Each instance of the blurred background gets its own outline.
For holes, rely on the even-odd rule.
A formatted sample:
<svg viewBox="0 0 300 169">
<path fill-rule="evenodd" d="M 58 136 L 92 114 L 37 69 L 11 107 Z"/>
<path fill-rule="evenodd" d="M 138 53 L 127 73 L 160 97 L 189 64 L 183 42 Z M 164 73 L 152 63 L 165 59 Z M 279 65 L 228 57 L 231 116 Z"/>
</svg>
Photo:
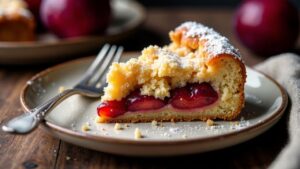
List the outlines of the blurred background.
<svg viewBox="0 0 300 169">
<path fill-rule="evenodd" d="M 163 6 L 183 6 L 206 7 L 230 7 L 232 8 L 238 6 L 238 4 L 242 2 L 242 0 L 137 0 L 146 6 L 148 7 Z M 296 4 L 299 9 L 300 7 L 300 1 L 298 0 L 292 0 L 290 1 Z"/>
<path fill-rule="evenodd" d="M 137 0 L 145 6 L 148 12 L 146 22 L 141 34 L 138 39 L 142 37 L 148 37 L 137 44 L 142 44 L 144 40 L 155 44 L 162 45 L 169 43 L 167 33 L 179 24 L 188 20 L 199 22 L 211 27 L 225 36 L 239 49 L 243 55 L 250 59 L 246 59 L 247 64 L 252 65 L 268 57 L 285 52 L 290 52 L 299 53 L 300 44 L 299 37 L 299 18 L 300 0 L 252 0 L 211 0 L 207 1 L 199 0 L 162 0 L 158 1 L 148 0 Z M 142 47 L 141 46 L 129 46 L 129 48 Z"/>
<path fill-rule="evenodd" d="M 195 21 L 211 27 L 229 39 L 231 43 L 251 58 L 268 57 L 285 52 L 294 52 L 299 53 L 299 18 L 300 0 L 294 0 L 172 0 L 59 0 L 0 0 L 0 7 L 3 16 L 0 20 L 0 63 L 4 64 L 51 63 L 84 56 L 96 55 L 103 43 L 111 43 L 124 46 L 126 51 L 140 51 L 145 47 L 155 44 L 161 46 L 170 43 L 168 33 L 185 21 Z M 16 17 L 10 17 L 17 14 L 21 19 L 11 19 Z M 250 60 L 249 65 L 256 63 Z M 24 10 L 29 14 L 25 17 Z M 15 62 L 15 60 L 22 60 L 22 62 Z"/>
</svg>

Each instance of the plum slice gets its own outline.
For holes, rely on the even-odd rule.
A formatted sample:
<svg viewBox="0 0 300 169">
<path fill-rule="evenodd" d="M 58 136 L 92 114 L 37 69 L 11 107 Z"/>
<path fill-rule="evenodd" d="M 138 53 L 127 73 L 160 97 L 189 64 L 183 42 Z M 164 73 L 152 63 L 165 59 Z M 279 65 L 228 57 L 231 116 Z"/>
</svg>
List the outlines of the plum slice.
<svg viewBox="0 0 300 169">
<path fill-rule="evenodd" d="M 218 100 L 218 94 L 208 82 L 204 82 L 200 84 L 196 83 L 190 84 L 184 87 L 173 89 L 171 92 L 171 97 L 164 100 L 158 99 L 152 96 L 142 95 L 139 89 L 132 92 L 125 98 L 120 101 L 105 101 L 100 104 L 97 109 L 99 116 L 106 117 L 116 117 L 125 113 L 128 111 L 134 112 L 135 111 L 141 111 L 156 110 L 162 108 L 168 104 L 171 104 L 173 108 L 180 109 L 191 109 L 204 107 L 208 105 L 212 104 Z"/>
<path fill-rule="evenodd" d="M 98 115 L 102 117 L 116 117 L 123 114 L 127 111 L 125 101 L 124 99 L 120 101 L 105 101 L 100 104 L 97 108 Z"/>
<path fill-rule="evenodd" d="M 171 91 L 171 98 L 169 102 L 174 108 L 181 109 L 187 109 L 200 108 L 209 105 L 213 103 L 218 100 L 218 95 L 217 93 L 209 83 L 204 82 L 200 84 L 193 83 L 195 84 L 190 84 L 186 86 L 181 88 L 177 88 Z"/>
<path fill-rule="evenodd" d="M 138 111 L 153 110 L 161 108 L 165 106 L 166 105 L 164 101 L 165 100 L 158 99 L 152 96 L 142 95 L 141 96 L 140 90 L 137 90 L 133 92 L 127 97 L 127 107 L 128 111 Z"/>
</svg>

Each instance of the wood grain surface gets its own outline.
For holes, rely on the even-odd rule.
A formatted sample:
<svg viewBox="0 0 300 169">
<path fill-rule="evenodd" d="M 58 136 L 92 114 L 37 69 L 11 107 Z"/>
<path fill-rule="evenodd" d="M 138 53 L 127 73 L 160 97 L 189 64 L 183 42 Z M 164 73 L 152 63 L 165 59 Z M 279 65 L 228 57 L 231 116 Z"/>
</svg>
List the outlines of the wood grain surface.
<svg viewBox="0 0 300 169">
<path fill-rule="evenodd" d="M 161 158 L 147 158 L 118 156 L 90 150 L 69 144 L 54 138 L 45 131 L 40 128 L 28 135 L 19 136 L 6 134 L 0 131 L 0 168 L 4 169 L 27 168 L 25 169 L 42 168 L 50 169 L 55 168 L 64 168 L 71 169 L 75 168 L 92 169 L 100 168 L 107 169 L 137 169 L 144 168 L 149 169 L 156 168 L 160 169 L 173 168 L 228 168 L 232 169 L 251 168 L 256 169 L 267 168 L 287 142 L 288 138 L 286 128 L 287 112 L 284 117 L 273 127 L 265 133 L 249 141 L 226 149 L 205 153 L 185 156 Z M 264 58 L 254 55 L 244 48 L 238 41 L 233 32 L 232 25 L 233 12 L 229 9 L 209 9 L 195 8 L 191 9 L 173 8 L 153 8 L 148 10 L 148 16 L 144 26 L 131 37 L 125 41 L 118 43 L 124 45 L 126 50 L 140 50 L 144 47 L 151 44 L 157 44 L 161 45 L 169 42 L 168 36 L 168 32 L 183 21 L 192 20 L 201 22 L 214 28 L 222 34 L 228 37 L 240 50 L 247 65 L 252 66 L 264 60 Z M 22 87 L 32 75 L 52 65 L 26 66 L 18 66 L 0 65 L 0 122 L 15 115 L 22 113 L 22 111 L 19 100 L 19 95 Z"/>
</svg>

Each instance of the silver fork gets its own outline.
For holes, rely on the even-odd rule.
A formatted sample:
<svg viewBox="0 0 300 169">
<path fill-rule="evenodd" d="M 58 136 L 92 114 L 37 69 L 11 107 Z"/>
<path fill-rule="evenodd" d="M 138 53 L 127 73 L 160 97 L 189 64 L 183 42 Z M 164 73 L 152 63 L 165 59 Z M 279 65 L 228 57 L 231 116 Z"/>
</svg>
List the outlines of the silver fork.
<svg viewBox="0 0 300 169">
<path fill-rule="evenodd" d="M 83 96 L 91 97 L 96 98 L 100 97 L 104 87 L 106 78 L 105 76 L 107 72 L 108 68 L 113 61 L 119 61 L 121 55 L 123 51 L 123 47 L 118 47 L 114 45 L 112 46 L 105 44 L 96 58 L 85 73 L 82 78 L 82 80 L 71 89 L 66 90 L 52 98 L 43 104 L 32 109 L 30 111 L 23 114 L 15 117 L 7 122 L 2 126 L 2 130 L 9 133 L 24 134 L 28 133 L 34 130 L 38 125 L 44 118 L 47 113 L 64 100 L 69 97 L 75 94 L 79 94 Z"/>
</svg>

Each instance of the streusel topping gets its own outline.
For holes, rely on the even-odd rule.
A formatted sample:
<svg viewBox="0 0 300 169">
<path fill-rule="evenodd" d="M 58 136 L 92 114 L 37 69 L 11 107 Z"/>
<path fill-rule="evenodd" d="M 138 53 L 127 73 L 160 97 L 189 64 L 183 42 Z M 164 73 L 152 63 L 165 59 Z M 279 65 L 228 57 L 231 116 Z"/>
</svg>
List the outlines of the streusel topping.
<svg viewBox="0 0 300 169">
<path fill-rule="evenodd" d="M 201 41 L 205 41 L 203 49 L 208 53 L 208 57 L 212 58 L 220 54 L 229 54 L 241 59 L 240 52 L 239 54 L 238 50 L 231 45 L 226 37 L 222 36 L 211 28 L 205 26 L 199 23 L 189 21 L 182 24 L 175 29 L 176 30 L 184 28 L 188 29 L 187 30 L 184 34 L 184 36 L 189 37 L 198 37 Z"/>
<path fill-rule="evenodd" d="M 200 82 L 206 79 L 208 69 L 202 59 L 198 57 L 196 57 L 194 53 L 190 53 L 184 57 L 182 57 L 177 54 L 170 51 L 166 48 L 161 48 L 157 46 L 150 46 L 142 51 L 142 55 L 138 58 L 133 58 L 125 63 L 113 63 L 107 76 L 108 85 L 105 89 L 105 95 L 101 98 L 104 100 L 120 100 L 126 96 L 138 86 L 141 86 L 141 94 L 146 95 L 154 96 L 157 98 L 163 99 L 170 96 L 170 90 L 177 87 L 182 87 L 189 83 Z"/>
<path fill-rule="evenodd" d="M 214 79 L 222 77 L 215 77 L 217 67 L 207 65 L 207 63 L 213 58 L 220 54 L 229 54 L 234 57 L 240 59 L 241 58 L 238 52 L 228 41 L 228 39 L 222 36 L 213 30 L 200 24 L 193 22 L 187 22 L 176 28 L 175 32 L 171 32 L 170 36 L 173 42 L 168 46 L 161 48 L 157 46 L 150 46 L 142 51 L 142 55 L 140 57 L 131 59 L 125 63 L 113 63 L 107 76 L 108 85 L 104 90 L 104 94 L 101 100 L 120 100 L 126 96 L 135 89 L 140 88 L 142 95 L 154 96 L 156 98 L 163 99 L 170 96 L 170 90 L 179 87 L 183 87 L 188 83 L 212 82 Z M 188 46 L 180 39 L 183 35 L 193 39 L 187 39 L 194 45 L 192 49 Z M 212 85 L 215 89 L 219 88 L 217 83 L 212 83 Z M 180 29 L 184 28 L 183 34 L 181 35 Z"/>
</svg>

